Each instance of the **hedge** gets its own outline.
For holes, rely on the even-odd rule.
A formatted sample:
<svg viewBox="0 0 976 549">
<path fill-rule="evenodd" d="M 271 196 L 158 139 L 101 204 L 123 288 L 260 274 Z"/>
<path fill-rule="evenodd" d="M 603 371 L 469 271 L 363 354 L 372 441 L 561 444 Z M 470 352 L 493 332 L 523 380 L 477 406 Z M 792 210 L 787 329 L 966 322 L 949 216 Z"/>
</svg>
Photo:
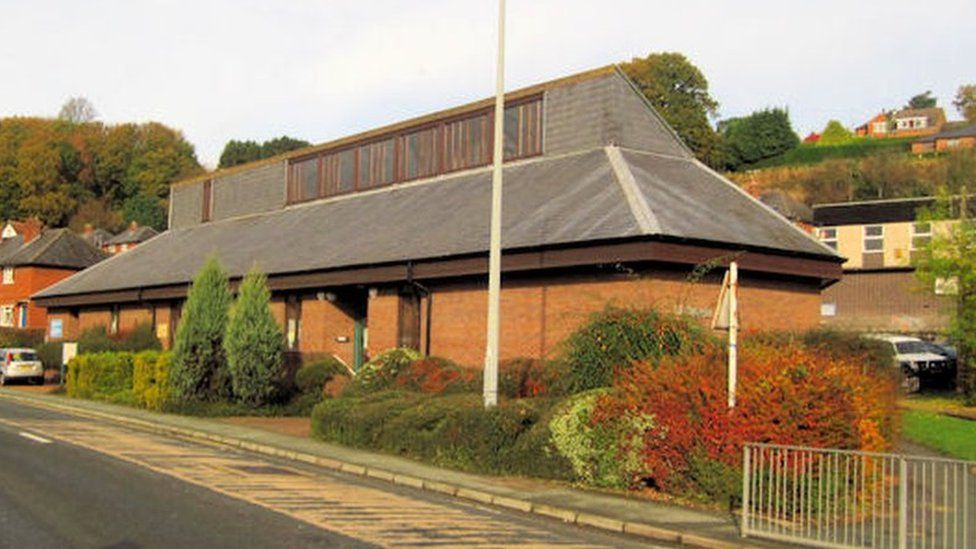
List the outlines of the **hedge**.
<svg viewBox="0 0 976 549">
<path fill-rule="evenodd" d="M 155 410 L 161 410 L 169 399 L 169 372 L 171 360 L 170 354 L 156 351 L 147 351 L 140 353 L 118 352 L 89 353 L 76 356 L 67 365 L 66 390 L 69 397 L 101 400 L 136 405 Z"/>
</svg>

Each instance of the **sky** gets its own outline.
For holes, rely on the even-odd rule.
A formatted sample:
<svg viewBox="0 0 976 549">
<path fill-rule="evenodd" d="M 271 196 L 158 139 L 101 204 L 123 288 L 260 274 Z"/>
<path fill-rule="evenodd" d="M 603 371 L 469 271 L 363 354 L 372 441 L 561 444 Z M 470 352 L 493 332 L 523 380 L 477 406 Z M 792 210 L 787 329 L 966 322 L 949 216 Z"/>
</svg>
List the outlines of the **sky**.
<svg viewBox="0 0 976 549">
<path fill-rule="evenodd" d="M 496 0 L 141 1 L 0 0 L 0 117 L 16 115 L 55 116 L 68 97 L 88 97 L 104 123 L 158 121 L 182 131 L 206 167 L 215 167 L 224 144 L 231 139 L 267 140 L 284 134 L 317 143 L 489 96 L 494 92 L 497 19 Z M 702 70 L 719 105 L 719 118 L 744 115 L 768 106 L 787 107 L 800 137 L 836 118 L 852 128 L 883 109 L 902 107 L 913 94 L 931 89 L 951 120 L 959 117 L 950 102 L 959 84 L 976 83 L 976 30 L 976 1 L 948 0 L 939 2 L 854 0 L 685 0 L 678 2 L 639 0 L 507 0 L 506 89 L 513 89 L 654 52 L 680 51 Z"/>
</svg>

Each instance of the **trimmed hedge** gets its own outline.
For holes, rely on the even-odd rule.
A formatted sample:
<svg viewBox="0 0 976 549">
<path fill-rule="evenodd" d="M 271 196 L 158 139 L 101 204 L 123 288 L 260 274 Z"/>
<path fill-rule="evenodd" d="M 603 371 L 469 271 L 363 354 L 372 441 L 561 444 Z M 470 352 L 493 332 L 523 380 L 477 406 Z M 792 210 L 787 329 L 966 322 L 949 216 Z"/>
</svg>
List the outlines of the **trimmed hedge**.
<svg viewBox="0 0 976 549">
<path fill-rule="evenodd" d="M 0 348 L 36 348 L 44 342 L 45 329 L 32 329 L 10 328 L 4 327 L 0 329 Z"/>
<path fill-rule="evenodd" d="M 136 403 L 141 407 L 158 411 L 163 409 L 171 399 L 169 377 L 171 362 L 171 354 L 153 351 L 147 351 L 135 355 L 133 359 L 133 391 Z"/>
<path fill-rule="evenodd" d="M 66 390 L 69 397 L 117 401 L 128 401 L 132 399 L 133 375 L 133 355 L 129 353 L 106 352 L 79 355 L 72 359 L 68 365 L 66 383 Z"/>
<path fill-rule="evenodd" d="M 80 334 L 78 342 L 79 353 L 125 352 L 137 352 L 147 350 L 161 350 L 161 345 L 155 334 L 152 323 L 142 323 L 131 330 L 119 332 L 118 334 L 109 334 L 104 326 L 99 326 L 88 329 Z"/>
</svg>

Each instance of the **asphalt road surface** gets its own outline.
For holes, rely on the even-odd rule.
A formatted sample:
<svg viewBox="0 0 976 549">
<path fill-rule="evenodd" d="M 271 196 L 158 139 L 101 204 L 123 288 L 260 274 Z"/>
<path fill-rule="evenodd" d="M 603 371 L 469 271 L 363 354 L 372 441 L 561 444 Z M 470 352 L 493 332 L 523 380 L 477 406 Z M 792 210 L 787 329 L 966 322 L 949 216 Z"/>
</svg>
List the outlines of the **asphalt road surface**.
<svg viewBox="0 0 976 549">
<path fill-rule="evenodd" d="M 408 546 L 418 547 L 531 545 L 536 546 L 647 546 L 637 539 L 561 523 L 555 520 L 473 504 L 427 492 L 232 450 L 122 427 L 112 423 L 30 407 L 0 398 L 0 548 L 93 547 L 118 548 L 165 547 L 313 547 Z"/>
</svg>

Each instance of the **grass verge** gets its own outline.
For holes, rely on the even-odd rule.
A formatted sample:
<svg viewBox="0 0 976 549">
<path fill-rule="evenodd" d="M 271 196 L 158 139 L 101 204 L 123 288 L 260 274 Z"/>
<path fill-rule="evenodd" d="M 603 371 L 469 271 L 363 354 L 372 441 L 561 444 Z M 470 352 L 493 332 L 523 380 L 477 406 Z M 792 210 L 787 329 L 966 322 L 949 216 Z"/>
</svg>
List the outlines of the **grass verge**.
<svg viewBox="0 0 976 549">
<path fill-rule="evenodd" d="M 976 422 L 943 415 L 931 412 L 916 410 L 905 410 L 903 414 L 902 433 L 905 438 L 911 441 L 931 448 L 951 457 L 959 459 L 976 460 Z"/>
</svg>

